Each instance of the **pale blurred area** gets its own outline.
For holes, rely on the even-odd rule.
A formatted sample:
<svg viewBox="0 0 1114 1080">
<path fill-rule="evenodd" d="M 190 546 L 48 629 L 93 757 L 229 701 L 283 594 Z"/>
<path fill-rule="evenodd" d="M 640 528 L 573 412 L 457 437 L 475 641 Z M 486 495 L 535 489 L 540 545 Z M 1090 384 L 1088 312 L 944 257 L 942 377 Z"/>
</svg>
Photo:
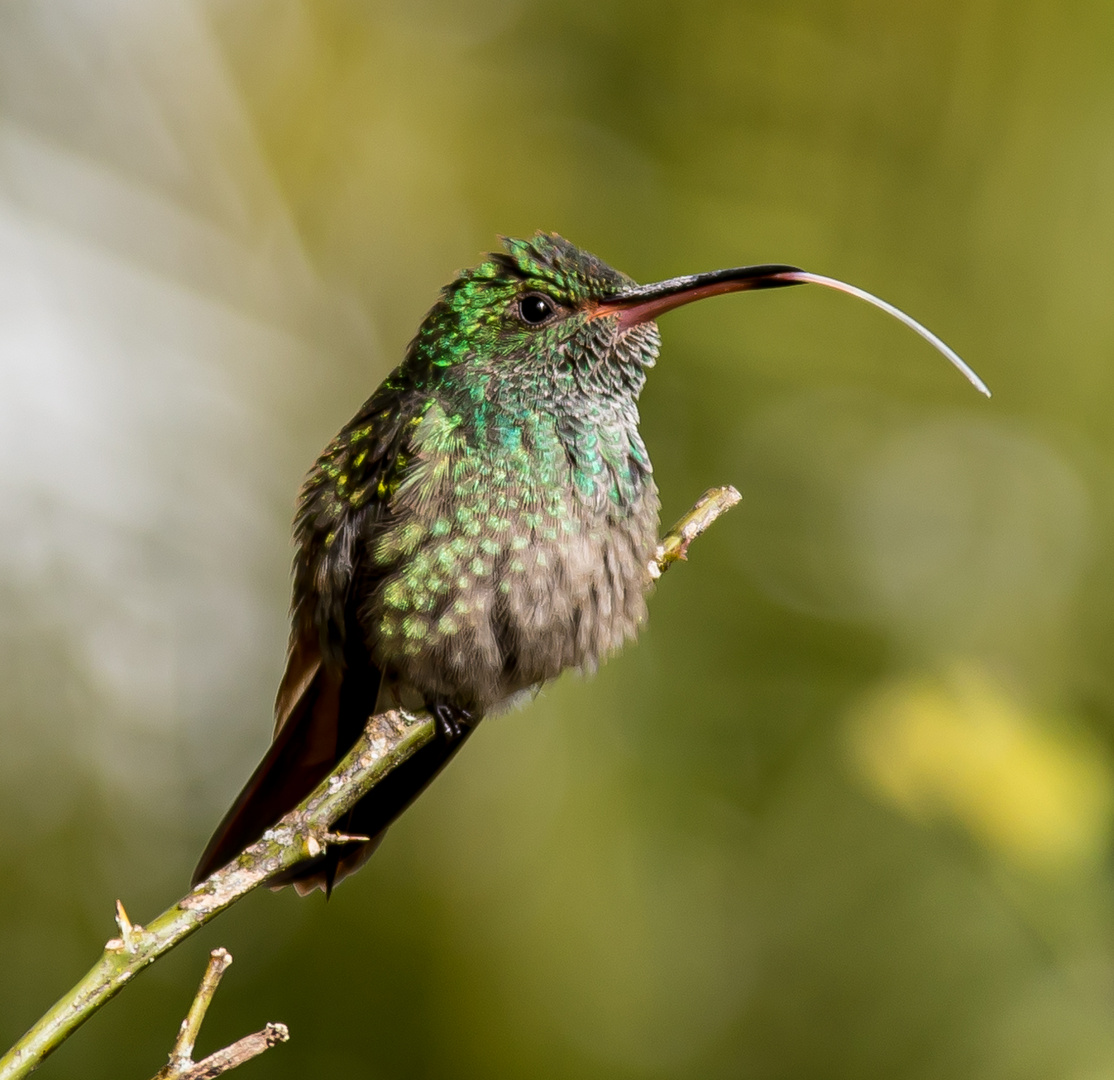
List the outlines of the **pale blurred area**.
<svg viewBox="0 0 1114 1080">
<path fill-rule="evenodd" d="M 996 392 L 988 403 L 909 331 L 849 298 L 807 289 L 711 301 L 663 318 L 664 353 L 643 397 L 644 430 L 669 518 L 714 482 L 738 485 L 744 499 L 659 586 L 643 640 L 591 680 L 563 679 L 525 709 L 491 722 L 330 903 L 267 893 L 251 897 L 137 981 L 42 1068 L 42 1077 L 149 1077 L 163 1063 L 210 948 L 225 944 L 237 959 L 206 1021 L 201 1051 L 282 1019 L 294 1038 L 250 1067 L 256 1076 L 1093 1080 L 1114 1077 L 1114 616 L 1114 431 L 1114 154 L 1114 12 L 1107 4 L 645 2 L 162 0 L 0 4 L 0 887 L 0 1042 L 6 1046 L 95 960 L 118 896 L 141 923 L 180 896 L 203 842 L 265 747 L 285 643 L 292 500 L 313 457 L 395 363 L 442 282 L 506 234 L 553 228 L 643 281 L 745 262 L 784 261 L 852 281 L 911 311 L 958 349 Z"/>
</svg>

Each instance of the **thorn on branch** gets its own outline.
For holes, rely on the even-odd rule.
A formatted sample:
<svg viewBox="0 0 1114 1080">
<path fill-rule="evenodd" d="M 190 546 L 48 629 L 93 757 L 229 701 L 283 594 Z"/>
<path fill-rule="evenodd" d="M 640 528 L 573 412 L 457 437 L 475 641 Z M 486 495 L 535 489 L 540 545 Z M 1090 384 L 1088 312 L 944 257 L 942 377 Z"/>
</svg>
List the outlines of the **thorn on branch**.
<svg viewBox="0 0 1114 1080">
<path fill-rule="evenodd" d="M 117 898 L 115 920 L 120 931 L 120 937 L 112 939 L 106 943 L 105 950 L 134 954 L 138 948 L 138 938 L 143 932 L 143 927 L 130 921 L 121 901 Z"/>
<path fill-rule="evenodd" d="M 309 830 L 304 843 L 308 858 L 315 858 L 321 854 L 327 846 L 355 843 L 365 843 L 370 842 L 371 838 L 364 835 L 330 831 L 326 828 L 318 828 Z"/>
<path fill-rule="evenodd" d="M 183 1021 L 167 1064 L 153 1080 L 210 1080 L 260 1054 L 277 1043 L 289 1041 L 289 1032 L 286 1026 L 280 1023 L 269 1024 L 261 1031 L 245 1037 L 199 1062 L 193 1060 L 193 1050 L 205 1015 L 224 973 L 232 962 L 232 955 L 223 947 L 212 951 L 204 976 L 186 1017 Z"/>
<path fill-rule="evenodd" d="M 371 837 L 365 835 L 334 832 L 326 832 L 323 838 L 327 844 L 334 844 L 365 843 L 370 842 Z"/>
</svg>

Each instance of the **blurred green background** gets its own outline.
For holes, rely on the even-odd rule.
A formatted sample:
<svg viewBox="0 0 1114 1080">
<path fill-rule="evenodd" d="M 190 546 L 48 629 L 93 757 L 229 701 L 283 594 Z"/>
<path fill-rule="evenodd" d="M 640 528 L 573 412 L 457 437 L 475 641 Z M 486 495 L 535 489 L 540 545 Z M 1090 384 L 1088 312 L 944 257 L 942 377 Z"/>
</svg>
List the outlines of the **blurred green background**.
<svg viewBox="0 0 1114 1080">
<path fill-rule="evenodd" d="M 932 326 L 976 367 L 996 393 L 987 403 L 918 338 L 862 303 L 814 288 L 718 299 L 663 317 L 664 354 L 643 395 L 643 428 L 670 521 L 710 483 L 736 483 L 745 499 L 659 587 L 643 639 L 589 681 L 566 676 L 523 711 L 489 721 L 362 872 L 326 902 L 266 892 L 251 896 L 141 978 L 46 1063 L 43 1078 L 147 1078 L 162 1064 L 211 948 L 226 945 L 236 958 L 202 1032 L 202 1052 L 281 1019 L 294 1037 L 236 1077 L 717 1078 L 1091 1080 L 1114 1077 L 1111 827 L 1114 816 L 1114 430 L 1114 8 L 1100 0 L 735 2 L 454 0 L 4 1 L 0 18 L 0 1041 L 6 1047 L 91 964 L 109 935 L 115 897 L 141 923 L 181 895 L 200 847 L 266 745 L 285 644 L 293 494 L 313 457 L 395 363 L 443 281 L 506 235 L 554 229 L 643 281 L 747 262 L 788 261 L 877 291 Z"/>
</svg>

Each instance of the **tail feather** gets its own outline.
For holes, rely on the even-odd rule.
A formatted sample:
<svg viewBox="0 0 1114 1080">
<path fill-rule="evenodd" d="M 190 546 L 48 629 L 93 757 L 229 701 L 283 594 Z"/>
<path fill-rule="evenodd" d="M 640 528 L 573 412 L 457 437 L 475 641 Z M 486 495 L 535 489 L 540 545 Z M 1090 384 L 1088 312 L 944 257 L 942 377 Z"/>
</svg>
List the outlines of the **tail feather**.
<svg viewBox="0 0 1114 1080">
<path fill-rule="evenodd" d="M 192 883 L 196 884 L 229 862 L 304 798 L 331 770 L 347 748 L 338 752 L 338 717 L 341 680 L 318 661 L 314 671 L 305 679 L 300 697 L 287 710 L 285 721 L 277 731 L 270 747 L 211 838 L 193 874 Z"/>
</svg>

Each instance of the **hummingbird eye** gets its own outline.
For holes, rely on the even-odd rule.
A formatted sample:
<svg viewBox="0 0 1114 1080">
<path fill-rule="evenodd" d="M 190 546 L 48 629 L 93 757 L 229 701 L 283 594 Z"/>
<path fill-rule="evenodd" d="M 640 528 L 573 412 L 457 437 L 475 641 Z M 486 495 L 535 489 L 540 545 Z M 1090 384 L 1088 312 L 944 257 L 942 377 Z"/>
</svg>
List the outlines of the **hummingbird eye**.
<svg viewBox="0 0 1114 1080">
<path fill-rule="evenodd" d="M 554 302 L 549 298 L 541 294 L 535 293 L 529 293 L 519 299 L 518 304 L 518 313 L 521 320 L 528 326 L 539 326 L 548 320 L 554 313 L 556 309 Z"/>
</svg>

